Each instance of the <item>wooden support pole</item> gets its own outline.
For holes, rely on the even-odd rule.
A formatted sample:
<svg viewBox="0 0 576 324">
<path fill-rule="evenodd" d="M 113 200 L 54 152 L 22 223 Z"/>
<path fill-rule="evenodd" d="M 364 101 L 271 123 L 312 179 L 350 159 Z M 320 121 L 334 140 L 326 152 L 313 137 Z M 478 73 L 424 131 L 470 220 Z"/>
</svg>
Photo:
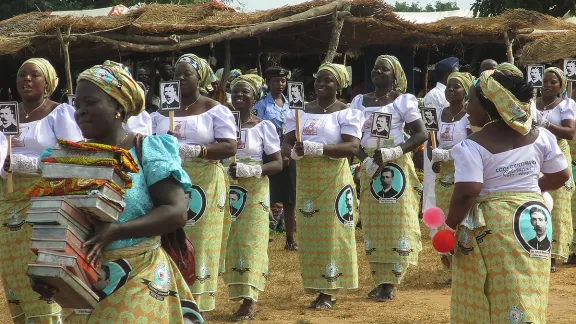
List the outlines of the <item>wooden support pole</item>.
<svg viewBox="0 0 576 324">
<path fill-rule="evenodd" d="M 67 91 L 69 95 L 73 95 L 73 87 L 71 71 L 70 63 L 69 48 L 70 37 L 71 29 L 71 25 L 67 31 L 66 37 L 63 36 L 59 27 L 57 30 L 58 38 L 61 44 L 63 52 L 65 62 L 65 66 L 67 83 Z"/>
<path fill-rule="evenodd" d="M 342 1 L 341 0 L 337 3 L 341 4 L 334 9 L 333 18 L 333 27 L 329 45 L 327 53 L 323 63 L 332 63 L 337 53 L 341 32 L 343 27 L 345 18 L 344 15 L 339 15 L 339 9 L 341 6 Z M 342 8 L 342 11 L 349 12 L 351 7 L 351 4 L 347 2 Z"/>
<path fill-rule="evenodd" d="M 220 80 L 219 86 L 214 95 L 214 99 L 224 105 L 228 104 L 227 103 L 227 98 L 226 91 L 228 80 L 230 75 L 231 63 L 231 48 L 229 40 L 225 40 L 224 43 L 225 51 L 224 66 L 222 76 Z"/>
<path fill-rule="evenodd" d="M 513 41 L 515 40 L 510 40 L 510 38 L 508 36 L 508 32 L 504 32 L 503 34 L 504 40 L 506 47 L 506 51 L 507 59 L 508 63 L 513 64 L 514 64 L 513 47 Z"/>
<path fill-rule="evenodd" d="M 430 54 L 431 50 L 428 48 L 426 51 L 425 61 L 424 70 L 424 76 L 423 80 L 424 84 L 423 87 L 424 91 L 424 95 L 426 95 L 428 91 L 428 84 L 429 72 L 429 68 Z"/>
</svg>

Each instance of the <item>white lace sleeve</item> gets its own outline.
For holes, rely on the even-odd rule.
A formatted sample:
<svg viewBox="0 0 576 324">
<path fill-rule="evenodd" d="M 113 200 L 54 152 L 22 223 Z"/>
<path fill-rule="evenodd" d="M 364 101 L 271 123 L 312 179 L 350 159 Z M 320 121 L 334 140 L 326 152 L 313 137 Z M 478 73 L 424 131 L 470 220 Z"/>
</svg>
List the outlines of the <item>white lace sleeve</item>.
<svg viewBox="0 0 576 324">
<path fill-rule="evenodd" d="M 21 154 L 12 154 L 10 157 L 10 166 L 9 171 L 16 173 L 37 175 L 41 174 L 40 165 L 40 158 L 28 157 Z"/>
</svg>

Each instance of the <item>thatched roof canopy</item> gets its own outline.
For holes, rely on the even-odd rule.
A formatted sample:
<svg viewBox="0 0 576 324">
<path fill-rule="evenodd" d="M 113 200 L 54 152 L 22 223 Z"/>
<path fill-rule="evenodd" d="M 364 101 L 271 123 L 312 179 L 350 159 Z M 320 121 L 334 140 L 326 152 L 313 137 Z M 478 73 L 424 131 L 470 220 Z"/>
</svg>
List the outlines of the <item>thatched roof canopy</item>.
<svg viewBox="0 0 576 324">
<path fill-rule="evenodd" d="M 523 47 L 520 53 L 520 63 L 525 64 L 550 63 L 567 58 L 571 58 L 576 57 L 576 44 L 574 40 L 576 37 L 576 33 L 575 29 L 570 31 L 567 31 L 544 35 Z"/>
<path fill-rule="evenodd" d="M 226 39 L 232 40 L 233 54 L 272 52 L 296 53 L 325 53 L 329 40 L 334 9 L 342 9 L 342 2 L 334 3 L 327 0 L 315 0 L 298 5 L 249 13 L 238 12 L 214 3 L 199 5 L 148 5 L 132 10 L 128 14 L 102 17 L 47 16 L 41 13 L 28 13 L 0 22 L 0 56 L 13 55 L 28 56 L 32 55 L 59 56 L 60 52 L 57 30 L 64 32 L 70 31 L 70 52 L 73 57 L 108 55 L 113 52 L 122 55 L 179 51 L 222 41 Z M 575 25 L 539 13 L 523 10 L 510 10 L 498 17 L 484 18 L 447 18 L 430 24 L 417 24 L 400 19 L 383 0 L 352 0 L 350 12 L 346 17 L 340 40 L 339 53 L 350 49 L 357 50 L 370 45 L 394 44 L 401 45 L 439 45 L 465 43 L 503 43 L 502 33 L 523 30 L 523 35 L 517 36 L 531 40 L 539 37 L 543 34 L 526 36 L 532 29 L 549 30 L 576 30 Z"/>
</svg>

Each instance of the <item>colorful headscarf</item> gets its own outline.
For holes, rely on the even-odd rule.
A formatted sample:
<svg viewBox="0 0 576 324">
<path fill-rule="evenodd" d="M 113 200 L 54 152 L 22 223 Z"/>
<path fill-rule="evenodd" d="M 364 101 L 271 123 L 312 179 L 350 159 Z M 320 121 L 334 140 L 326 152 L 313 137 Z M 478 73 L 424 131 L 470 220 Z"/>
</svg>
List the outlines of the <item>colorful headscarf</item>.
<svg viewBox="0 0 576 324">
<path fill-rule="evenodd" d="M 180 63 L 186 63 L 193 67 L 197 72 L 199 76 L 199 88 L 201 92 L 207 93 L 213 90 L 211 83 L 217 80 L 215 75 L 212 70 L 208 62 L 208 61 L 193 54 L 184 54 L 177 60 L 176 65 Z"/>
<path fill-rule="evenodd" d="M 544 76 L 549 72 L 555 73 L 558 77 L 561 83 L 560 96 L 564 96 L 567 90 L 568 81 L 562 70 L 556 67 L 550 67 L 544 70 Z"/>
<path fill-rule="evenodd" d="M 524 76 L 523 72 L 519 69 L 513 64 L 506 62 L 497 65 L 496 70 L 501 72 L 505 71 L 509 72 L 513 75 L 523 78 Z"/>
<path fill-rule="evenodd" d="M 132 77 L 128 69 L 122 64 L 106 60 L 103 65 L 98 65 L 86 70 L 79 75 L 77 81 L 79 82 L 83 80 L 89 81 L 96 85 L 113 98 L 120 103 L 125 112 L 124 123 L 131 117 L 139 114 L 145 109 L 145 96 L 144 91 L 136 82 Z"/>
<path fill-rule="evenodd" d="M 259 100 L 262 92 L 262 88 L 264 81 L 259 75 L 253 74 L 245 74 L 238 77 L 231 82 L 231 88 L 233 88 L 236 84 L 240 83 L 244 83 L 250 86 L 250 87 L 253 91 L 255 100 Z"/>
<path fill-rule="evenodd" d="M 46 82 L 46 88 L 45 92 L 47 97 L 51 96 L 56 89 L 59 81 L 55 70 L 48 60 L 41 58 L 32 58 L 27 60 L 21 65 L 20 69 L 26 64 L 33 64 L 37 66 L 41 70 L 44 75 Z"/>
<path fill-rule="evenodd" d="M 460 83 L 465 90 L 466 96 L 468 95 L 470 87 L 471 87 L 473 83 L 475 78 L 469 73 L 465 72 L 454 72 L 449 75 L 449 76 L 447 80 L 455 79 L 456 80 Z"/>
<path fill-rule="evenodd" d="M 394 77 L 395 81 L 394 90 L 401 93 L 405 93 L 407 88 L 407 81 L 405 73 L 399 61 L 395 56 L 387 55 L 380 55 L 376 60 L 376 62 L 383 60 L 389 63 L 393 69 Z"/>
<path fill-rule="evenodd" d="M 479 80 L 481 89 L 484 96 L 494 104 L 499 114 L 508 125 L 513 129 L 523 135 L 528 134 L 532 126 L 532 119 L 530 115 L 530 103 L 520 102 L 512 93 L 493 78 L 493 74 L 499 70 L 488 70 L 483 72 Z"/>
<path fill-rule="evenodd" d="M 242 73 L 240 69 L 234 69 L 229 72 L 228 81 L 230 83 L 232 83 L 233 80 L 242 75 Z"/>
<path fill-rule="evenodd" d="M 219 81 L 221 80 L 223 74 L 223 70 L 225 69 L 221 68 L 219 69 L 215 72 L 215 74 L 216 80 Z"/>
<path fill-rule="evenodd" d="M 323 70 L 330 71 L 336 78 L 339 84 L 339 91 L 351 85 L 351 79 L 349 75 L 345 66 L 340 64 L 324 63 L 319 68 L 317 72 L 318 73 Z"/>
</svg>

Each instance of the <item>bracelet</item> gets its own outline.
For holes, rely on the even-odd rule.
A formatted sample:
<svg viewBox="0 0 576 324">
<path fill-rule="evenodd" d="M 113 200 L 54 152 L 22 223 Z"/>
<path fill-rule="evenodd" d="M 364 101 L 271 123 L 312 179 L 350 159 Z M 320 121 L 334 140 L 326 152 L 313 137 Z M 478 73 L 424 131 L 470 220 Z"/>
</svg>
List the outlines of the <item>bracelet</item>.
<svg viewBox="0 0 576 324">
<path fill-rule="evenodd" d="M 202 158 L 206 158 L 207 154 L 207 147 L 203 145 L 201 147 L 200 157 Z"/>
</svg>

